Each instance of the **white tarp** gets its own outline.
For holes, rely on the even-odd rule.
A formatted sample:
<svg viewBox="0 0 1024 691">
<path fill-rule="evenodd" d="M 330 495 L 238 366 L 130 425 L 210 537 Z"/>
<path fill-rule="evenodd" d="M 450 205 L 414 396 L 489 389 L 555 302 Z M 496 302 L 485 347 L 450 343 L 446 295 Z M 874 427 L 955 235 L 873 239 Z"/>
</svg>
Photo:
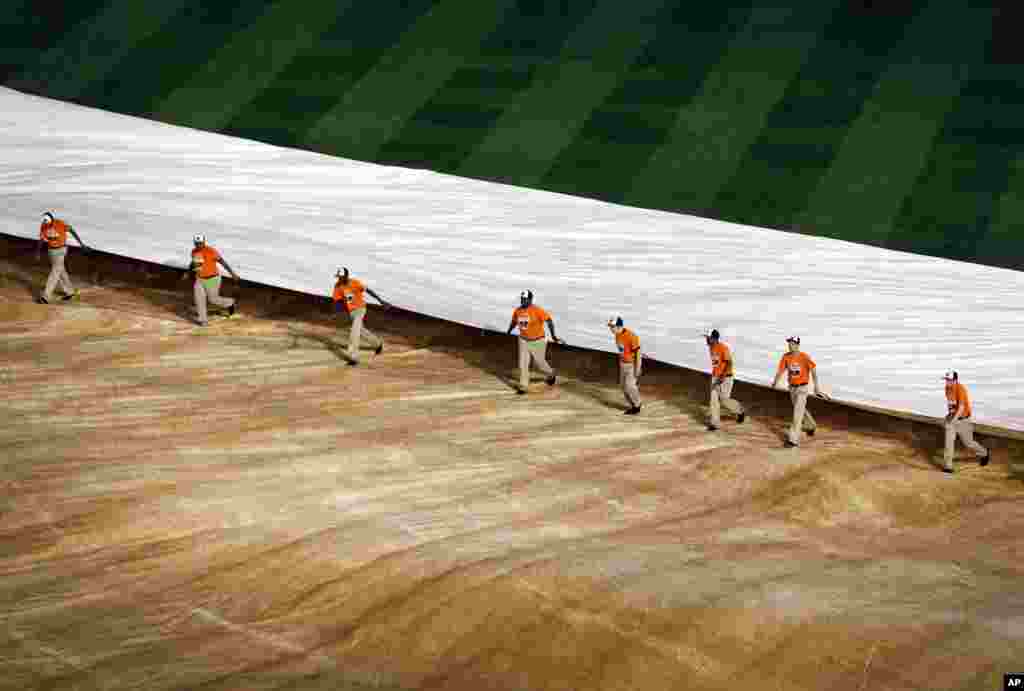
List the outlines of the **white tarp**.
<svg viewBox="0 0 1024 691">
<path fill-rule="evenodd" d="M 614 345 L 605 323 L 618 314 L 641 336 L 643 350 L 664 361 L 696 369 L 709 367 L 701 331 L 716 326 L 735 351 L 738 379 L 769 384 L 788 335 L 800 335 L 826 387 L 835 398 L 934 416 L 945 414 L 942 372 L 956 368 L 970 391 L 977 421 L 1024 431 L 1024 369 L 1017 363 L 1024 344 L 1024 273 L 658 211 L 652 211 L 434 173 L 346 160 L 167 125 L 0 89 L 1 194 L 0 233 L 36 238 L 40 213 L 51 209 L 74 225 L 88 245 L 121 255 L 183 267 L 195 233 L 202 231 L 243 278 L 314 294 L 328 294 L 337 266 L 347 266 L 386 299 L 408 310 L 504 332 L 522 289 L 533 289 L 538 303 L 552 313 L 559 335 L 573 345 L 611 351 Z"/>
</svg>

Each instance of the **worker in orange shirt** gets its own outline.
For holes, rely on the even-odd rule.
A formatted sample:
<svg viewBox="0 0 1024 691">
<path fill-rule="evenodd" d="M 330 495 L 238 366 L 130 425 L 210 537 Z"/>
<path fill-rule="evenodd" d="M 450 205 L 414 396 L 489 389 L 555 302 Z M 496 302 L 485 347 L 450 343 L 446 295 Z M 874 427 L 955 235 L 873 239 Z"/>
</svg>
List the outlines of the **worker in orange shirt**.
<svg viewBox="0 0 1024 691">
<path fill-rule="evenodd" d="M 235 315 L 237 308 L 236 300 L 220 296 L 221 280 L 218 263 L 223 265 L 237 282 L 242 280 L 215 248 L 207 244 L 205 235 L 198 234 L 193 237 L 194 247 L 191 254 L 190 270 L 195 274 L 193 292 L 198 324 L 202 326 L 208 326 L 207 304 L 208 302 L 227 310 L 229 315 Z"/>
<path fill-rule="evenodd" d="M 800 445 L 801 431 L 805 428 L 809 436 L 814 436 L 816 429 L 816 423 L 806 407 L 809 381 L 813 381 L 814 395 L 825 399 L 829 398 L 821 391 L 816 371 L 816 365 L 809 355 L 800 351 L 800 337 L 788 337 L 787 342 L 789 351 L 782 356 L 771 388 L 776 388 L 783 371 L 787 372 L 791 400 L 794 406 L 793 421 L 791 426 L 787 431 L 786 445 L 796 447 Z"/>
<path fill-rule="evenodd" d="M 746 416 L 742 405 L 730 396 L 734 383 L 734 365 L 732 355 L 728 346 L 720 341 L 720 334 L 717 329 L 713 329 L 704 336 L 708 346 L 712 366 L 710 390 L 710 420 L 707 426 L 709 431 L 714 431 L 720 428 L 720 409 L 723 405 L 728 411 L 736 415 L 738 423 L 743 423 Z"/>
<path fill-rule="evenodd" d="M 348 365 L 353 366 L 358 365 L 361 340 L 365 339 L 378 355 L 383 351 L 383 341 L 363 325 L 366 309 L 364 293 L 368 293 L 386 308 L 391 306 L 371 289 L 355 278 L 351 278 L 347 267 L 343 267 L 336 272 L 336 282 L 333 293 L 336 314 L 346 313 L 351 325 L 348 352 Z"/>
<path fill-rule="evenodd" d="M 546 383 L 552 387 L 556 382 L 556 374 L 546 360 L 546 352 L 545 323 L 550 330 L 553 341 L 557 343 L 563 343 L 556 335 L 554 324 L 550 314 L 542 308 L 533 303 L 533 291 L 523 291 L 520 296 L 520 307 L 515 309 L 507 332 L 509 336 L 516 327 L 519 331 L 519 362 L 520 378 L 516 393 L 521 395 L 527 393 L 531 360 L 546 377 Z"/>
<path fill-rule="evenodd" d="M 59 283 L 64 294 L 61 300 L 68 301 L 78 296 L 79 292 L 73 287 L 65 265 L 67 250 L 66 243 L 69 232 L 84 249 L 88 250 L 75 230 L 63 220 L 55 218 L 52 212 L 44 212 L 41 222 L 39 236 L 40 243 L 37 249 L 36 260 L 40 259 L 43 246 L 46 246 L 51 264 L 51 270 L 47 280 L 43 294 L 36 299 L 41 304 L 48 304 L 53 298 L 53 292 Z"/>
<path fill-rule="evenodd" d="M 625 326 L 622 317 L 608 321 L 608 326 L 614 335 L 617 347 L 620 354 L 619 361 L 620 376 L 619 381 L 629 407 L 623 414 L 630 415 L 637 415 L 641 409 L 641 401 L 637 381 L 641 374 L 642 366 L 642 358 L 640 350 L 640 340 L 638 336 Z"/>
<path fill-rule="evenodd" d="M 973 439 L 974 424 L 971 420 L 972 411 L 966 387 L 958 379 L 958 372 L 950 370 L 946 372 L 944 376 L 948 413 L 945 419 L 945 441 L 943 461 L 943 471 L 949 473 L 953 473 L 953 460 L 955 452 L 955 441 L 958 436 L 963 444 L 974 451 L 980 459 L 979 463 L 982 467 L 987 465 L 990 459 L 990 452 Z"/>
</svg>

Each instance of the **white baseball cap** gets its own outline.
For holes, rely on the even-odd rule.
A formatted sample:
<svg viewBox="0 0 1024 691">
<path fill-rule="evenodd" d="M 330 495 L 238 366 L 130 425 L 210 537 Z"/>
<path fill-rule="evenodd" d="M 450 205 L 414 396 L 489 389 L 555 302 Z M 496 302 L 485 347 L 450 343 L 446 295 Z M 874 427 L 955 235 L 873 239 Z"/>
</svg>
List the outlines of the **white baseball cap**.
<svg viewBox="0 0 1024 691">
<path fill-rule="evenodd" d="M 958 378 L 957 372 L 951 370 L 947 370 L 944 375 L 944 379 L 948 381 L 955 380 Z"/>
<path fill-rule="evenodd" d="M 207 241 L 205 235 L 201 234 L 195 234 L 193 240 L 194 244 L 203 244 Z"/>
</svg>

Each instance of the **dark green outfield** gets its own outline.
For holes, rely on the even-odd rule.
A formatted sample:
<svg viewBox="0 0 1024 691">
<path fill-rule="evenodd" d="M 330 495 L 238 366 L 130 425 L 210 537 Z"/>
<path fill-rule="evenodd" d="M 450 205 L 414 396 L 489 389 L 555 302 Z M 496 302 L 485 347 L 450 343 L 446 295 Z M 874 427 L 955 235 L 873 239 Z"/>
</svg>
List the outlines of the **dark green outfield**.
<svg viewBox="0 0 1024 691">
<path fill-rule="evenodd" d="M 686 0 L 219 0 L 107 1 L 8 0 L 0 6 L 0 81 L 6 86 L 98 107 L 340 156 L 403 165 L 778 228 L 1019 269 L 1024 266 L 1024 105 L 1024 4 L 940 0 L 793 0 L 697 3 Z"/>
</svg>

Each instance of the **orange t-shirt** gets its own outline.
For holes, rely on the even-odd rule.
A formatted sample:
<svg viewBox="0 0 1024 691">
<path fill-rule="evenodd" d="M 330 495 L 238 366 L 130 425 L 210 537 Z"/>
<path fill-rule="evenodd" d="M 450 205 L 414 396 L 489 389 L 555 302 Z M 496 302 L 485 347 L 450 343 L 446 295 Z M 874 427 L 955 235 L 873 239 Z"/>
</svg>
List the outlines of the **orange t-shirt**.
<svg viewBox="0 0 1024 691">
<path fill-rule="evenodd" d="M 40 240 L 47 242 L 49 249 L 59 249 L 66 246 L 68 227 L 65 222 L 59 219 L 55 219 L 50 223 L 42 223 L 40 227 Z"/>
<path fill-rule="evenodd" d="M 347 311 L 351 312 L 366 306 L 364 297 L 365 287 L 358 279 L 350 278 L 347 284 L 343 284 L 340 279 L 337 281 L 334 289 L 333 296 L 334 300 L 343 302 Z"/>
<path fill-rule="evenodd" d="M 962 402 L 964 413 L 962 417 L 971 417 L 972 413 L 969 399 L 966 388 L 963 384 L 957 382 L 951 385 L 946 385 L 945 390 L 949 414 L 956 413 Z"/>
<path fill-rule="evenodd" d="M 782 356 L 779 364 L 778 371 L 780 373 L 785 369 L 788 373 L 788 381 L 790 386 L 799 386 L 809 384 L 810 371 L 816 367 L 814 362 L 805 352 L 799 351 L 795 353 L 788 352 Z"/>
<path fill-rule="evenodd" d="M 638 336 L 627 328 L 623 328 L 622 332 L 615 336 L 618 349 L 621 355 L 621 361 L 625 363 L 630 363 L 634 362 L 634 356 L 640 351 L 640 340 Z"/>
<path fill-rule="evenodd" d="M 545 322 L 552 317 L 542 308 L 536 305 L 531 305 L 525 309 L 521 307 L 514 310 L 512 318 L 517 324 L 519 331 L 519 336 L 528 340 L 536 340 L 544 338 L 545 334 Z"/>
<path fill-rule="evenodd" d="M 717 378 L 729 377 L 734 375 L 732 358 L 730 350 L 726 344 L 719 342 L 709 347 L 712 366 L 712 375 Z"/>
<path fill-rule="evenodd" d="M 217 262 L 220 258 L 218 251 L 209 245 L 205 245 L 201 247 L 193 249 L 191 256 L 192 266 L 193 270 L 197 272 L 198 277 L 202 279 L 206 279 L 215 277 L 219 275 L 219 270 L 217 266 Z"/>
</svg>

